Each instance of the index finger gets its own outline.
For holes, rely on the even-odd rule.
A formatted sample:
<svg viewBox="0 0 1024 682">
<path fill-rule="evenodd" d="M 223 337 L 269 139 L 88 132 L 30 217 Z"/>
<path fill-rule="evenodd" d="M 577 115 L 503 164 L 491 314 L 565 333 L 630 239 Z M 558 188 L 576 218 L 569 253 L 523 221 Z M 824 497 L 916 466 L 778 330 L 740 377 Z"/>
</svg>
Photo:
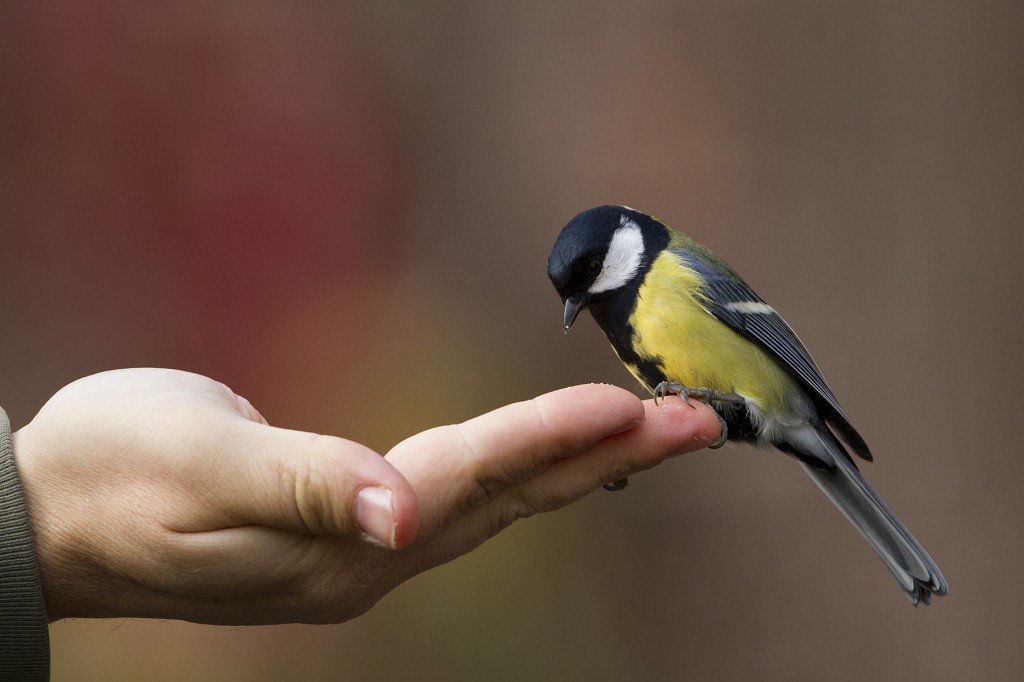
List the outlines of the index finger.
<svg viewBox="0 0 1024 682">
<path fill-rule="evenodd" d="M 590 449 L 604 438 L 637 427 L 644 419 L 644 406 L 638 397 L 616 386 L 593 384 L 569 387 L 545 394 L 531 400 L 505 406 L 457 425 L 436 428 L 416 435 L 397 445 L 387 456 L 412 481 L 419 481 L 430 488 L 435 496 L 444 491 L 463 498 L 476 498 L 476 493 L 468 488 L 490 494 L 528 479 L 550 466 L 552 461 L 568 457 Z"/>
<path fill-rule="evenodd" d="M 545 467 L 553 460 L 571 456 L 589 449 L 603 439 L 638 426 L 646 419 L 644 405 L 638 397 L 618 387 L 604 384 L 588 384 L 560 389 L 529 400 L 503 407 L 457 425 L 461 436 L 475 453 L 487 453 L 491 464 L 497 464 L 502 461 L 526 470 Z"/>
</svg>

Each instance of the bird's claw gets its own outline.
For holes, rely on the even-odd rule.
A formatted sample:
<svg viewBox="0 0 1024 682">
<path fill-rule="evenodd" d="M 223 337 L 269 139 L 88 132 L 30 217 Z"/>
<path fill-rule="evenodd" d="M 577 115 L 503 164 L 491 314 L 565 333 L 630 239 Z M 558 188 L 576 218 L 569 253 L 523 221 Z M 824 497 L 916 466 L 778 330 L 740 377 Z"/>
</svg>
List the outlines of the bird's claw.
<svg viewBox="0 0 1024 682">
<path fill-rule="evenodd" d="M 653 392 L 656 405 L 668 395 L 678 395 L 687 406 L 694 407 L 688 398 L 693 397 L 710 406 L 712 402 L 727 403 L 738 405 L 743 405 L 746 401 L 738 394 L 720 392 L 713 389 L 701 387 L 689 387 L 673 382 L 663 381 L 656 386 Z M 728 424 L 718 411 L 714 410 L 721 426 L 721 435 L 716 441 L 708 446 L 709 449 L 718 449 L 728 440 Z"/>
<path fill-rule="evenodd" d="M 727 423 L 723 417 L 715 410 L 715 415 L 717 416 L 720 423 L 720 437 L 714 442 L 706 446 L 710 449 L 717 449 L 723 446 L 728 439 L 728 427 Z"/>
<path fill-rule="evenodd" d="M 625 489 L 628 485 L 628 478 L 623 478 L 613 482 L 607 483 L 602 486 L 605 490 L 613 492 L 619 491 Z"/>
</svg>

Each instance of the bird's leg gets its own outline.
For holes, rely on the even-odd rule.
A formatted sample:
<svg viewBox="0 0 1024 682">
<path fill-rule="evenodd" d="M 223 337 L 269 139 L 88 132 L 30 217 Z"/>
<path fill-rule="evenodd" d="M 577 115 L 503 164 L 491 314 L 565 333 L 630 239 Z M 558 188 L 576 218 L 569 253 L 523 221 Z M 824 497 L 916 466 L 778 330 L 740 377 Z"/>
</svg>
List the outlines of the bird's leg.
<svg viewBox="0 0 1024 682">
<path fill-rule="evenodd" d="M 687 387 L 677 383 L 663 381 L 655 387 L 653 393 L 656 406 L 658 401 L 668 395 L 678 395 L 686 405 L 693 407 L 688 398 L 695 398 L 712 407 L 711 403 L 717 402 L 738 405 L 745 405 L 745 400 L 739 394 L 726 393 L 703 387 Z M 714 410 L 721 426 L 721 435 L 719 439 L 709 445 L 709 449 L 718 449 L 728 440 L 728 424 L 718 411 Z"/>
</svg>

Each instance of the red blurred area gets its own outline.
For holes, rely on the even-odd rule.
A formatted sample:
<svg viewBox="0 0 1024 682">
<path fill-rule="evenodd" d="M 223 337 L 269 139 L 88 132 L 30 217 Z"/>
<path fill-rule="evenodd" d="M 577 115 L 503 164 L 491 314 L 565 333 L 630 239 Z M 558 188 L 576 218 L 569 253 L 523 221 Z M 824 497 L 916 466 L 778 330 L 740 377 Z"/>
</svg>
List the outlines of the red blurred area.
<svg viewBox="0 0 1024 682">
<path fill-rule="evenodd" d="M 5 189 L 5 249 L 16 256 L 6 277 L 17 292 L 13 306 L 25 312 L 46 308 L 66 333 L 52 338 L 59 344 L 75 332 L 75 320 L 114 318 L 111 334 L 130 334 L 138 360 L 217 373 L 224 381 L 243 380 L 255 360 L 243 349 L 276 326 L 288 310 L 315 294 L 333 298 L 338 312 L 358 327 L 363 289 L 387 285 L 388 255 L 395 243 L 402 198 L 399 193 L 401 137 L 393 115 L 372 88 L 373 78 L 346 39 L 349 24 L 337 15 L 325 40 L 307 7 L 281 11 L 258 4 L 125 2 L 69 3 L 20 3 L 10 14 L 4 34 L 8 56 L 5 153 L 11 173 Z"/>
</svg>

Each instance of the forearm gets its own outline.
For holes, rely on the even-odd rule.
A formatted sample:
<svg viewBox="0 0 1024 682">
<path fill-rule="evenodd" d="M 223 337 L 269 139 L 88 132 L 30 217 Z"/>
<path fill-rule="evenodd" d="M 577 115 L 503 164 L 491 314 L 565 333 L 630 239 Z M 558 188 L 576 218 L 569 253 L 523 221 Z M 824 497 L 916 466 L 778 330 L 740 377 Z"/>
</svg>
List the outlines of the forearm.
<svg viewBox="0 0 1024 682">
<path fill-rule="evenodd" d="M 4 679 L 45 680 L 49 678 L 49 646 L 47 620 L 32 534 L 19 475 L 12 448 L 10 426 L 6 413 L 0 408 L 0 674 Z"/>
</svg>

